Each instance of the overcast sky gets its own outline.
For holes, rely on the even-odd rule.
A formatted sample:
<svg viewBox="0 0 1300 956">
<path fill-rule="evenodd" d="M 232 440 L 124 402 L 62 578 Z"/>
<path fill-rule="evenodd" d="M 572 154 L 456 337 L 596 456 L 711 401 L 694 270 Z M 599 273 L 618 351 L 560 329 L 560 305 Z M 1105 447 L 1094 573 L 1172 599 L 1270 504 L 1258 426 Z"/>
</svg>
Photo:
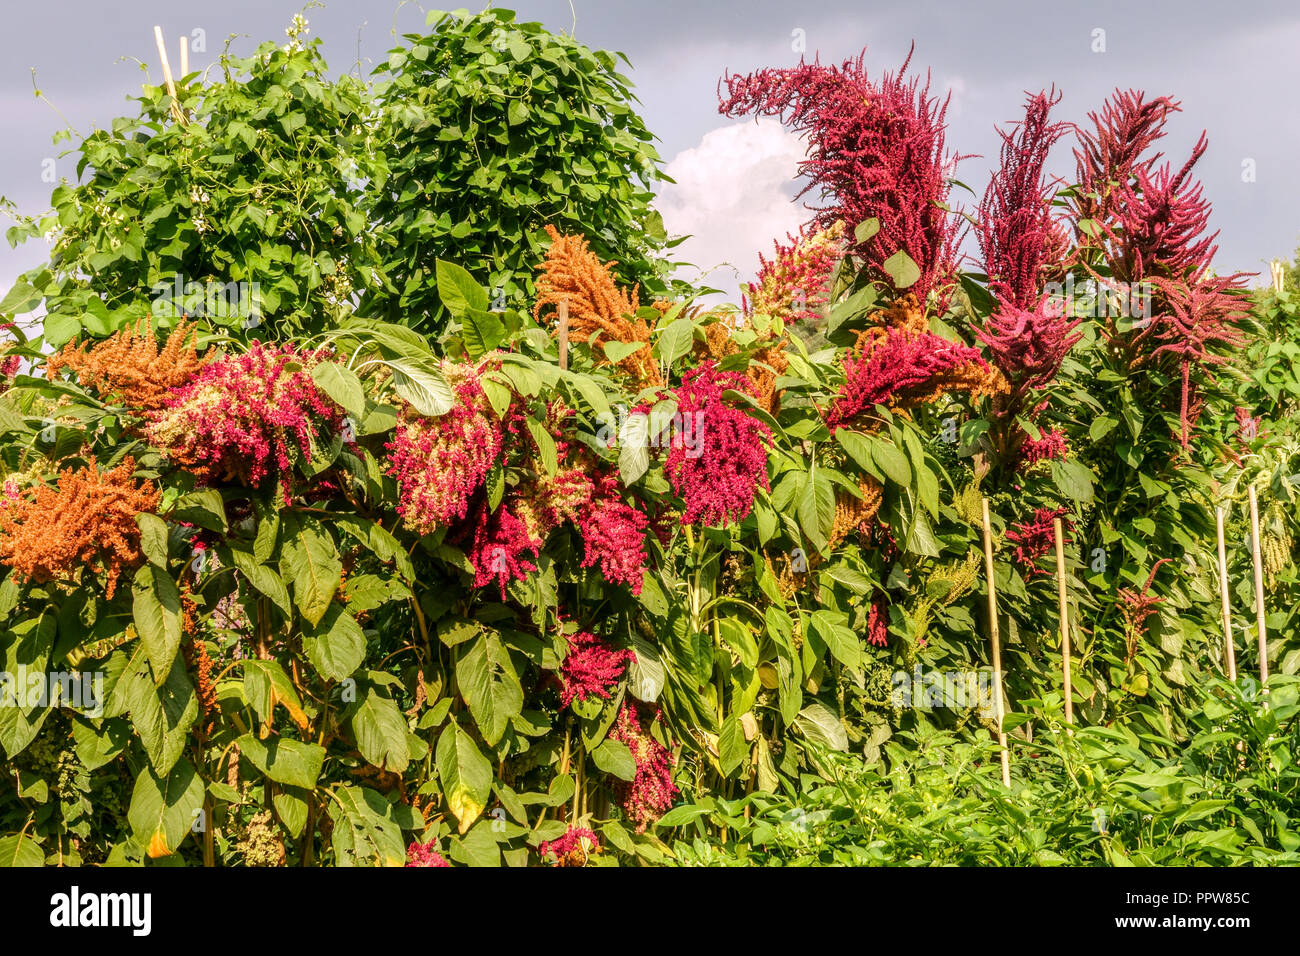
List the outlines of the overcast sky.
<svg viewBox="0 0 1300 956">
<path fill-rule="evenodd" d="M 732 264 L 710 274 L 711 284 L 730 289 L 753 274 L 758 254 L 808 217 L 791 199 L 803 144 L 775 123 L 731 120 L 717 114 L 716 86 L 721 73 L 797 63 L 799 43 L 828 63 L 866 50 L 872 74 L 898 67 L 914 39 L 913 69 L 932 71 L 934 89 L 951 91 L 949 148 L 982 155 L 959 165 L 957 177 L 981 192 L 998 151 L 993 125 L 1017 118 L 1025 94 L 1054 84 L 1065 93 L 1056 117 L 1082 122 L 1116 86 L 1179 98 L 1184 110 L 1172 118 L 1164 149 L 1179 165 L 1203 128 L 1211 145 L 1196 170 L 1215 209 L 1213 225 L 1221 230 L 1218 269 L 1265 272 L 1272 257 L 1291 255 L 1300 240 L 1300 189 L 1296 181 L 1300 134 L 1295 105 L 1300 69 L 1300 6 L 1292 0 L 1237 0 L 1231 4 L 1174 2 L 923 2 L 872 4 L 835 0 L 741 2 L 586 0 L 520 0 L 510 8 L 559 32 L 571 30 L 587 45 L 625 52 L 643 111 L 677 186 L 664 186 L 659 202 L 670 232 L 694 234 L 678 253 L 704 268 Z M 229 33 L 248 35 L 235 46 L 242 53 L 265 38 L 284 42 L 284 29 L 301 0 L 48 0 L 38 3 L 2 0 L 0 47 L 0 193 L 31 214 L 47 209 L 51 185 L 42 181 L 43 164 L 68 146 L 52 146 L 51 136 L 69 123 L 82 134 L 126 111 L 144 78 L 136 61 L 144 60 L 159 77 L 151 27 L 161 24 L 175 53 L 179 35 L 201 30 L 208 50 L 191 55 L 193 69 L 212 63 Z M 343 73 L 361 58 L 367 72 L 394 43 L 394 34 L 422 31 L 425 13 L 417 4 L 376 0 L 333 0 L 307 12 L 311 34 L 322 37 L 330 66 Z M 0 243 L 0 297 L 18 273 L 44 260 L 45 248 L 34 242 L 13 250 Z M 1055 171 L 1068 176 L 1074 169 L 1067 142 L 1052 154 Z M 33 96 L 31 67 L 44 94 L 63 116 Z M 72 156 L 58 162 L 57 175 L 75 176 Z"/>
</svg>

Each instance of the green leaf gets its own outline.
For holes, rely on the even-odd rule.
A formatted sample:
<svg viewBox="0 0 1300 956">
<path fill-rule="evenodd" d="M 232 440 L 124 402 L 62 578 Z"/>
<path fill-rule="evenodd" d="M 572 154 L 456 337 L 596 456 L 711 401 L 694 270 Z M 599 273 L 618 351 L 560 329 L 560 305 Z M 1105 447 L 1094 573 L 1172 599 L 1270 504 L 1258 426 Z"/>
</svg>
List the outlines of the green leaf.
<svg viewBox="0 0 1300 956">
<path fill-rule="evenodd" d="M 921 270 L 908 254 L 901 248 L 882 263 L 882 269 L 892 278 L 895 289 L 900 291 L 911 287 L 921 277 Z"/>
<path fill-rule="evenodd" d="M 400 867 L 405 865 L 406 851 L 401 830 L 392 807 L 379 791 L 366 787 L 342 786 L 333 791 L 334 801 L 330 807 L 330 816 L 334 824 L 332 842 L 339 866 L 377 866 Z"/>
<path fill-rule="evenodd" d="M 912 475 L 912 470 L 905 455 L 893 444 L 880 439 L 872 438 L 871 443 L 871 458 L 887 478 L 902 486 L 909 486 Z"/>
<path fill-rule="evenodd" d="M 464 834 L 484 810 L 490 792 L 492 780 L 492 766 L 461 727 L 453 721 L 440 735 L 436 750 L 436 762 L 439 781 L 450 810 L 457 819 L 459 833 Z"/>
<path fill-rule="evenodd" d="M 690 352 L 693 339 L 693 321 L 688 318 L 678 318 L 667 325 L 659 335 L 654 348 L 655 355 L 663 362 L 669 365 Z"/>
<path fill-rule="evenodd" d="M 43 327 L 43 338 L 52 348 L 59 348 L 75 338 L 81 332 L 81 323 L 75 317 L 54 313 L 45 316 Z"/>
<path fill-rule="evenodd" d="M 146 559 L 159 568 L 166 569 L 169 552 L 169 535 L 167 523 L 157 515 L 149 512 L 140 512 L 135 516 L 137 525 L 141 532 L 140 548 Z"/>
<path fill-rule="evenodd" d="M 806 537 L 820 551 L 825 551 L 833 524 L 835 511 L 834 489 L 830 481 L 822 471 L 818 470 L 804 480 L 797 504 L 797 514 L 800 525 Z"/>
<path fill-rule="evenodd" d="M 240 753 L 262 773 L 275 782 L 311 790 L 315 788 L 323 763 L 325 752 L 324 747 L 284 737 L 272 736 L 263 741 L 251 734 L 247 734 L 236 740 Z"/>
<path fill-rule="evenodd" d="M 663 689 L 666 679 L 665 668 L 657 648 L 635 635 L 631 642 L 634 658 L 628 669 L 629 684 L 627 689 L 638 700 L 648 703 L 656 701 Z"/>
<path fill-rule="evenodd" d="M 599 769 L 627 782 L 634 781 L 636 770 L 636 763 L 630 750 L 627 746 L 617 741 L 606 739 L 591 752 L 592 760 Z"/>
<path fill-rule="evenodd" d="M 550 476 L 555 476 L 558 466 L 556 445 L 554 439 L 544 424 L 531 417 L 526 417 L 525 421 L 530 434 L 538 448 L 546 474 Z"/>
<path fill-rule="evenodd" d="M 877 234 L 881 226 L 880 222 L 878 218 L 873 217 L 862 221 L 855 228 L 854 235 L 856 244 L 860 245 L 868 241 Z"/>
<path fill-rule="evenodd" d="M 42 867 L 45 861 L 44 853 L 34 839 L 24 833 L 18 833 L 0 838 L 0 868 L 18 867 L 25 868 Z"/>
<path fill-rule="evenodd" d="M 146 766 L 137 776 L 127 815 L 135 839 L 151 858 L 167 857 L 177 850 L 203 811 L 204 789 L 202 781 L 188 760 L 180 760 L 162 777 Z M 205 825 L 211 825 L 211 821 L 203 821 Z"/>
<path fill-rule="evenodd" d="M 455 396 L 450 386 L 440 372 L 418 368 L 408 364 L 389 363 L 393 371 L 392 385 L 398 396 L 411 405 L 418 414 L 429 417 L 438 417 L 449 411 L 455 405 Z"/>
<path fill-rule="evenodd" d="M 167 676 L 178 653 L 182 636 L 182 610 L 179 590 L 169 574 L 151 564 L 145 564 L 136 573 L 133 584 L 133 618 L 137 631 L 144 646 L 157 682 L 161 683 Z"/>
<path fill-rule="evenodd" d="M 467 270 L 458 265 L 439 259 L 436 263 L 436 278 L 438 295 L 442 303 L 453 316 L 460 317 L 471 309 L 487 312 L 490 303 L 486 293 Z"/>
<path fill-rule="evenodd" d="M 1092 474 L 1085 464 L 1073 459 L 1052 461 L 1050 466 L 1054 481 L 1061 492 L 1076 502 L 1088 503 L 1093 498 Z"/>
<path fill-rule="evenodd" d="M 292 582 L 294 600 L 305 621 L 314 626 L 322 620 L 340 586 L 342 578 L 342 563 L 332 537 L 314 522 L 304 524 L 292 546 L 284 548 L 281 560 L 281 572 Z"/>
<path fill-rule="evenodd" d="M 302 730 L 308 729 L 309 722 L 296 689 L 279 663 L 273 660 L 248 659 L 243 662 L 244 681 L 243 686 L 245 696 L 260 720 L 266 723 L 271 722 L 275 705 L 279 704 L 285 708 L 296 725 Z"/>
<path fill-rule="evenodd" d="M 252 553 L 235 548 L 231 548 L 222 551 L 245 579 L 260 593 L 270 598 L 273 604 L 287 617 L 292 617 L 292 607 L 288 590 L 280 576 L 269 567 L 258 562 Z"/>
<path fill-rule="evenodd" d="M 463 648 L 457 661 L 456 672 L 458 685 L 483 738 L 490 745 L 495 746 L 508 728 L 510 719 L 521 714 L 524 700 L 522 686 L 509 652 L 496 633 L 488 632 L 483 634 Z"/>
<path fill-rule="evenodd" d="M 0 314 L 8 316 L 28 312 L 43 296 L 29 283 L 24 280 L 18 280 L 0 302 Z"/>
<path fill-rule="evenodd" d="M 649 420 L 647 415 L 639 413 L 629 415 L 623 424 L 618 437 L 620 474 L 625 486 L 632 485 L 644 475 L 649 466 Z"/>
<path fill-rule="evenodd" d="M 354 371 L 336 363 L 325 362 L 313 366 L 310 373 L 316 385 L 336 404 L 355 419 L 360 420 L 365 412 L 365 394 L 360 380 Z"/>
<path fill-rule="evenodd" d="M 843 752 L 848 750 L 848 739 L 846 730 L 839 718 L 824 705 L 818 702 L 814 702 L 800 711 L 794 722 L 794 726 L 808 739 L 834 750 Z"/>
<path fill-rule="evenodd" d="M 340 681 L 352 675 L 365 659 L 367 643 L 363 630 L 354 617 L 337 603 L 331 603 L 322 619 L 303 635 L 303 647 L 311 663 L 322 676 L 329 680 Z"/>
<path fill-rule="evenodd" d="M 359 751 L 371 765 L 399 773 L 405 772 L 411 758 L 408 742 L 409 730 L 405 719 L 393 700 L 370 687 L 351 712 L 350 725 Z"/>
<path fill-rule="evenodd" d="M 719 762 L 724 777 L 729 777 L 743 762 L 748 752 L 748 748 L 739 716 L 734 712 L 727 715 L 722 724 L 718 740 Z"/>
<path fill-rule="evenodd" d="M 171 770 L 184 751 L 190 728 L 198 717 L 198 699 L 183 667 L 171 666 L 160 685 L 151 669 L 144 645 L 141 641 L 136 646 L 114 690 L 114 695 L 126 705 L 121 709 L 130 711 L 132 725 L 155 772 L 162 775 Z"/>
</svg>

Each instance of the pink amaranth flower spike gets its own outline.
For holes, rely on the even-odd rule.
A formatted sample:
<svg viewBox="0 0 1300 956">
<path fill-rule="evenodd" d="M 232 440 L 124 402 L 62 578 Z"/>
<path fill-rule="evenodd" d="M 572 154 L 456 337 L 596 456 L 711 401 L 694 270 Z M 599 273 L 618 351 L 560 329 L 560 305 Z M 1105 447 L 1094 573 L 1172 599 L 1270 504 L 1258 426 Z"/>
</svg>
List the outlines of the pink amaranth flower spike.
<svg viewBox="0 0 1300 956">
<path fill-rule="evenodd" d="M 830 281 L 845 251 L 842 222 L 837 222 L 827 228 L 811 230 L 798 238 L 788 235 L 789 245 L 774 241 L 776 256 L 770 261 L 760 254 L 760 268 L 756 282 L 749 284 L 744 310 L 746 315 L 760 314 L 790 320 L 818 318 L 817 308 L 825 304 L 830 291 Z"/>
<path fill-rule="evenodd" d="M 1043 388 L 1053 380 L 1070 349 L 1081 339 L 1083 333 L 1075 331 L 1082 320 L 1067 318 L 1060 304 L 1045 296 L 1030 310 L 1023 309 L 1008 300 L 1001 303 L 997 311 L 990 316 L 984 328 L 976 331 L 977 338 L 987 346 L 993 361 L 1011 383 L 1014 390 L 1009 404 L 1015 405 L 1030 389 Z"/>
<path fill-rule="evenodd" d="M 472 543 L 468 557 L 475 570 L 474 587 L 483 587 L 495 580 L 498 584 L 502 600 L 506 599 L 506 587 L 512 581 L 525 579 L 530 572 L 538 569 L 529 557 L 536 559 L 542 544 L 541 540 L 530 537 L 523 522 L 512 513 L 505 501 L 493 513 L 489 511 L 485 500 L 474 518 Z"/>
<path fill-rule="evenodd" d="M 1020 446 L 1018 470 L 1025 471 L 1041 461 L 1063 459 L 1067 452 L 1067 439 L 1063 430 L 1049 428 L 1041 431 L 1039 440 L 1026 438 Z"/>
<path fill-rule="evenodd" d="M 729 116 L 776 116 L 808 140 L 809 158 L 801 163 L 799 172 L 809 180 L 800 196 L 817 188 L 831 204 L 818 210 L 815 222 L 824 228 L 842 220 L 849 231 L 870 218 L 879 221 L 879 233 L 853 249 L 877 279 L 894 284 L 883 264 L 901 250 L 919 267 L 921 275 L 909 290 L 921 298 L 951 274 L 959 219 L 944 209 L 950 191 L 949 178 L 959 157 L 945 153 L 945 115 L 947 104 L 929 96 L 929 83 L 920 88 L 918 79 L 904 80 L 911 53 L 897 74 L 886 73 L 878 83 L 871 83 L 863 68 L 865 53 L 836 67 L 801 61 L 795 68 L 762 70 L 746 75 L 726 75 L 719 84 L 720 112 Z"/>
<path fill-rule="evenodd" d="M 883 598 L 878 598 L 870 604 L 867 630 L 869 643 L 877 647 L 885 647 L 888 643 L 888 602 Z"/>
<path fill-rule="evenodd" d="M 395 430 L 393 439 L 388 445 L 388 473 L 397 480 L 399 501 L 396 509 L 408 527 L 424 535 L 464 518 L 471 498 L 482 485 L 502 450 L 502 424 L 496 419 L 484 393 L 476 369 L 448 364 L 443 365 L 449 380 L 456 380 L 456 404 L 443 416 L 427 419 L 416 416 L 409 408 Z"/>
<path fill-rule="evenodd" d="M 1111 219 L 1115 190 L 1140 173 L 1150 173 L 1162 154 L 1144 155 L 1155 142 L 1164 136 L 1164 128 L 1168 115 L 1181 109 L 1179 103 L 1168 97 L 1147 101 L 1143 92 L 1116 90 L 1100 111 L 1088 114 L 1094 130 L 1079 129 L 1079 147 L 1075 149 L 1078 188 L 1075 201 L 1076 221 L 1076 238 L 1086 243 L 1090 235 L 1083 223 L 1099 224 Z"/>
<path fill-rule="evenodd" d="M 928 332 L 919 334 L 893 327 L 865 342 L 862 349 L 845 357 L 844 368 L 846 380 L 824 418 L 832 432 L 862 415 L 872 413 L 877 404 L 904 408 L 930 401 L 951 388 L 975 390 L 989 377 L 990 367 L 976 349 L 950 341 Z"/>
<path fill-rule="evenodd" d="M 580 631 L 566 638 L 568 650 L 559 670 L 561 685 L 561 706 L 568 706 L 575 698 L 581 702 L 593 695 L 608 700 L 633 657 L 630 651 L 614 648 L 600 638 L 585 631 Z"/>
<path fill-rule="evenodd" d="M 981 203 L 977 235 L 991 289 L 999 299 L 1029 311 L 1038 303 L 1044 269 L 1063 258 L 1065 237 L 1053 219 L 1051 203 L 1052 193 L 1042 172 L 1051 146 L 1070 128 L 1068 123 L 1048 123 L 1049 112 L 1062 96 L 1053 89 L 1052 93 L 1041 92 L 1027 99 L 1025 119 L 1010 133 L 997 130 L 1003 142 L 1000 168 L 994 173 Z"/>
<path fill-rule="evenodd" d="M 552 841 L 544 841 L 539 846 L 539 855 L 544 859 L 551 856 L 553 867 L 580 867 L 585 865 L 590 854 L 599 852 L 601 846 L 597 837 L 590 829 L 574 827 L 570 827 L 563 835 Z"/>
<path fill-rule="evenodd" d="M 742 520 L 750 513 L 758 488 L 768 489 L 766 442 L 771 439 L 770 429 L 757 419 L 723 400 L 724 390 L 754 392 L 748 379 L 737 373 L 720 371 L 711 360 L 686 373 L 674 394 L 683 427 L 674 430 L 664 469 L 675 493 L 685 501 L 681 521 L 683 525 L 725 526 Z"/>
<path fill-rule="evenodd" d="M 152 415 L 146 429 L 148 439 L 183 466 L 197 467 L 203 479 L 238 479 L 256 487 L 269 475 L 278 474 L 287 493 L 293 449 L 309 460 L 322 432 L 338 430 L 343 414 L 314 384 L 310 371 L 327 353 L 297 350 L 293 345 L 268 346 L 255 341 L 244 354 L 222 355 L 205 364 L 194 380 L 173 390 L 162 409 Z"/>
<path fill-rule="evenodd" d="M 449 863 L 436 848 L 436 840 L 431 840 L 423 844 L 414 841 L 408 846 L 406 867 L 450 867 Z"/>
<path fill-rule="evenodd" d="M 1067 515 L 1067 509 L 1063 507 L 1058 509 L 1038 508 L 1031 520 L 1020 523 L 1006 532 L 1006 539 L 1016 545 L 1015 560 L 1030 577 L 1051 573 L 1037 566 L 1037 561 L 1055 547 L 1054 518 L 1063 518 L 1063 543 L 1069 543 L 1073 526 Z"/>
<path fill-rule="evenodd" d="M 644 832 L 648 825 L 669 810 L 679 790 L 672 781 L 672 771 L 676 761 L 670 750 L 657 740 L 643 723 L 645 713 L 651 715 L 648 724 L 652 725 L 660 719 L 659 709 L 639 704 L 629 698 L 624 701 L 608 737 L 629 747 L 636 767 L 633 782 L 617 781 L 615 785 L 623 810 L 634 824 L 638 833 Z"/>
<path fill-rule="evenodd" d="M 576 518 L 584 543 L 584 556 L 579 566 L 583 568 L 599 567 L 602 575 L 610 583 L 628 585 L 634 595 L 640 595 L 646 559 L 645 541 L 648 519 L 640 510 L 615 498 L 597 498 Z"/>
</svg>

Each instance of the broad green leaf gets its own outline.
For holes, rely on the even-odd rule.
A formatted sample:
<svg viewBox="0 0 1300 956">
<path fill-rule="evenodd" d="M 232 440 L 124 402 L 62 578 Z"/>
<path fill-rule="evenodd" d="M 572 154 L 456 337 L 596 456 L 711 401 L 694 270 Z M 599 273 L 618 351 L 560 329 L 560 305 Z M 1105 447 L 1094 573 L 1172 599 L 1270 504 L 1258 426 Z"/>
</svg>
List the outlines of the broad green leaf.
<svg viewBox="0 0 1300 956">
<path fill-rule="evenodd" d="M 882 269 L 892 278 L 895 289 L 900 291 L 911 287 L 921 277 L 921 270 L 908 254 L 901 248 L 882 263 Z"/>
<path fill-rule="evenodd" d="M 168 857 L 177 850 L 203 812 L 204 790 L 202 781 L 188 760 L 179 760 L 161 776 L 146 766 L 137 776 L 127 814 L 136 842 L 142 846 L 150 858 Z M 210 826 L 212 821 L 202 821 L 204 825 Z"/>
<path fill-rule="evenodd" d="M 303 648 L 312 664 L 320 674 L 328 680 L 341 681 L 355 672 L 365 658 L 367 644 L 363 630 L 354 617 L 336 602 L 331 603 L 322 619 L 303 634 Z"/>
<path fill-rule="evenodd" d="M 392 699 L 378 692 L 376 688 L 370 686 L 351 711 L 350 724 L 357 747 L 367 762 L 374 766 L 400 773 L 407 769 L 410 759 L 408 740 L 409 729 L 404 717 Z"/>
<path fill-rule="evenodd" d="M 321 391 L 353 418 L 360 421 L 365 411 L 365 394 L 360 380 L 354 371 L 337 363 L 331 362 L 323 362 L 312 367 L 310 373 L 315 383 Z"/>
<path fill-rule="evenodd" d="M 274 736 L 261 740 L 250 733 L 237 739 L 240 754 L 273 781 L 310 790 L 315 788 L 323 763 L 325 752 L 323 747 L 289 738 Z"/>
<path fill-rule="evenodd" d="M 627 782 L 631 782 L 635 778 L 636 764 L 632 754 L 627 746 L 617 741 L 606 739 L 591 752 L 592 760 L 599 769 Z"/>
<path fill-rule="evenodd" d="M 292 545 L 285 548 L 281 560 L 281 573 L 292 582 L 294 601 L 305 620 L 313 626 L 321 622 L 342 581 L 342 564 L 336 547 L 330 535 L 313 522 L 304 525 Z"/>
<path fill-rule="evenodd" d="M 439 259 L 436 263 L 436 278 L 438 295 L 444 305 L 453 316 L 460 317 L 469 309 L 487 311 L 490 304 L 487 294 L 466 269 L 458 265 Z"/>
<path fill-rule="evenodd" d="M 839 718 L 824 705 L 815 701 L 800 711 L 794 722 L 794 726 L 808 739 L 837 751 L 847 751 L 848 747 L 847 731 Z"/>
<path fill-rule="evenodd" d="M 182 636 L 182 612 L 179 588 L 167 572 L 151 564 L 145 564 L 135 574 L 132 590 L 134 623 L 149 659 L 156 681 L 160 683 L 166 678 L 178 653 Z"/>
<path fill-rule="evenodd" d="M 473 741 L 457 723 L 453 722 L 440 735 L 436 750 L 436 762 L 440 784 L 451 811 L 458 821 L 458 832 L 464 834 L 484 810 L 490 791 L 493 777 L 492 766 L 477 748 Z"/>
</svg>

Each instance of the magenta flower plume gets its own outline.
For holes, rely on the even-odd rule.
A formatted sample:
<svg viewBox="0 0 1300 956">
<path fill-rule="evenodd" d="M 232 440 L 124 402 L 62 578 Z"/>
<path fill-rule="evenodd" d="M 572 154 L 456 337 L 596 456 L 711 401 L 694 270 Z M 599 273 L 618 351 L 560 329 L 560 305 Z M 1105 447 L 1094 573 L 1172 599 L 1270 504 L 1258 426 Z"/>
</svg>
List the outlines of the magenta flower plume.
<svg viewBox="0 0 1300 956">
<path fill-rule="evenodd" d="M 683 525 L 700 524 L 722 526 L 741 521 L 750 513 L 758 488 L 768 489 L 766 442 L 771 439 L 770 429 L 756 418 L 726 403 L 722 393 L 727 390 L 754 392 L 748 379 L 738 373 L 721 371 L 711 360 L 686 373 L 674 394 L 683 427 L 674 430 L 664 469 L 675 493 L 686 502 L 681 519 Z"/>
<path fill-rule="evenodd" d="M 636 826 L 636 833 L 644 832 L 648 825 L 666 812 L 679 792 L 672 780 L 672 771 L 676 761 L 670 750 L 652 735 L 652 727 L 660 718 L 660 711 L 626 699 L 609 733 L 610 739 L 623 743 L 631 751 L 635 764 L 634 778 L 631 782 L 617 781 L 615 787 L 623 810 Z M 645 713 L 650 713 L 649 726 L 645 722 Z"/>
<path fill-rule="evenodd" d="M 552 858 L 552 865 L 556 867 L 579 867 L 585 865 L 590 854 L 599 851 L 601 846 L 597 836 L 588 828 L 570 827 L 563 835 L 552 841 L 543 841 L 539 846 L 539 854 L 543 859 Z"/>
<path fill-rule="evenodd" d="M 408 527 L 424 535 L 465 517 L 471 497 L 482 485 L 502 450 L 502 426 L 493 414 L 480 383 L 478 373 L 470 366 L 443 365 L 449 380 L 455 381 L 456 403 L 444 416 L 428 419 L 419 417 L 408 407 L 388 445 L 388 471 L 398 482 L 398 511 Z"/>
<path fill-rule="evenodd" d="M 867 634 L 869 643 L 877 647 L 885 647 L 888 643 L 888 624 L 889 620 L 888 603 L 884 598 L 877 598 L 870 606 L 868 615 Z"/>
<path fill-rule="evenodd" d="M 173 390 L 162 409 L 152 414 L 146 429 L 148 440 L 183 466 L 194 468 L 204 478 L 237 479 L 255 487 L 271 474 L 278 474 L 286 488 L 295 453 L 310 460 L 322 433 L 340 428 L 342 412 L 316 387 L 309 370 L 328 353 L 298 350 L 292 345 L 271 346 L 255 341 L 244 354 L 218 356 L 205 364 L 193 380 Z"/>
<path fill-rule="evenodd" d="M 568 706 L 575 698 L 581 702 L 592 696 L 608 700 L 612 690 L 622 678 L 627 666 L 633 659 L 632 652 L 613 647 L 601 638 L 583 631 L 565 637 L 569 647 L 559 670 L 561 686 L 561 706 Z"/>
<path fill-rule="evenodd" d="M 1177 361 L 1181 380 L 1180 403 L 1180 442 L 1185 449 L 1189 443 L 1197 388 L 1191 374 L 1194 368 L 1204 371 L 1226 362 L 1228 357 L 1213 350 L 1237 349 L 1247 343 L 1246 335 L 1237 324 L 1247 316 L 1248 306 L 1240 292 L 1241 275 L 1217 277 L 1202 275 L 1190 282 L 1153 279 L 1152 284 L 1160 293 L 1166 308 L 1152 318 L 1152 326 L 1157 344 L 1152 356 L 1170 355 Z"/>
<path fill-rule="evenodd" d="M 991 288 L 999 298 L 1025 310 L 1033 310 L 1038 302 L 1044 269 L 1063 257 L 1062 236 L 1053 219 L 1051 203 L 1052 193 L 1042 172 L 1051 147 L 1069 128 L 1069 124 L 1048 122 L 1051 109 L 1062 97 L 1054 88 L 1050 94 L 1043 92 L 1027 98 L 1025 117 L 1010 133 L 998 130 L 1002 143 L 1000 168 L 993 175 L 981 203 L 977 236 Z"/>
<path fill-rule="evenodd" d="M 529 557 L 536 559 L 543 541 L 530 536 L 524 523 L 512 513 L 505 501 L 493 513 L 489 511 L 485 500 L 475 515 L 472 542 L 468 557 L 475 571 L 474 587 L 483 587 L 494 580 L 498 583 L 502 600 L 506 599 L 506 587 L 512 581 L 525 579 L 529 573 L 538 569 Z"/>
<path fill-rule="evenodd" d="M 775 259 L 769 260 L 760 254 L 760 267 L 756 282 L 750 283 L 744 307 L 746 315 L 761 314 L 789 320 L 818 318 L 817 308 L 827 303 L 832 276 L 844 254 L 843 222 L 836 222 L 830 227 L 808 231 L 797 238 L 788 234 L 789 244 L 774 241 Z"/>
<path fill-rule="evenodd" d="M 649 521 L 646 515 L 633 506 L 611 497 L 600 497 L 592 500 L 589 507 L 578 516 L 577 521 L 584 543 L 584 556 L 579 567 L 588 568 L 598 566 L 605 579 L 611 583 L 628 585 L 635 596 L 640 594 L 646 561 L 645 536 Z"/>
<path fill-rule="evenodd" d="M 436 848 L 436 840 L 431 840 L 423 844 L 414 841 L 408 846 L 406 867 L 450 867 L 449 863 Z"/>
<path fill-rule="evenodd" d="M 871 413 L 877 404 L 893 408 L 907 408 L 933 401 L 945 392 L 964 391 L 974 394 L 994 394 L 1000 387 L 991 368 L 975 348 L 946 340 L 929 332 L 917 334 L 902 328 L 891 327 L 863 340 L 862 348 L 844 360 L 845 380 L 825 417 L 826 424 L 833 431 Z"/>
<path fill-rule="evenodd" d="M 800 197 L 816 188 L 831 204 L 818 210 L 815 222 L 824 228 L 842 220 L 848 229 L 875 217 L 881 231 L 853 249 L 877 280 L 894 283 L 883 263 L 901 250 L 921 269 L 921 276 L 909 289 L 922 298 L 952 271 L 958 219 L 943 209 L 949 194 L 948 177 L 959 158 L 945 153 L 945 115 L 948 102 L 929 96 L 929 82 L 921 88 L 918 79 L 904 80 L 911 53 L 897 74 L 886 73 L 878 84 L 870 82 L 863 67 L 865 53 L 836 67 L 803 62 L 791 69 L 767 69 L 744 75 L 725 75 L 719 85 L 720 112 L 729 116 L 776 116 L 808 140 L 808 155 L 799 172 L 809 180 Z"/>
<path fill-rule="evenodd" d="M 1017 546 L 1014 557 L 1017 563 L 1029 577 L 1050 573 L 1037 565 L 1037 560 L 1055 548 L 1054 520 L 1059 517 L 1063 519 L 1063 541 L 1068 544 L 1073 527 L 1066 508 L 1049 509 L 1044 507 L 1036 509 L 1032 519 L 1019 523 L 1006 532 L 1006 539 Z"/>
<path fill-rule="evenodd" d="M 1039 440 L 1026 438 L 1019 447 L 1019 471 L 1027 470 L 1040 461 L 1063 459 L 1067 453 L 1067 439 L 1063 430 L 1050 428 L 1041 430 Z"/>
<path fill-rule="evenodd" d="M 1014 398 L 1020 398 L 1030 389 L 1042 388 L 1053 380 L 1070 349 L 1081 339 L 1083 333 L 1075 331 L 1082 320 L 1067 318 L 1060 304 L 1045 296 L 1031 309 L 1024 309 L 1005 299 L 975 336 L 987 346 L 994 363 L 1012 384 Z"/>
<path fill-rule="evenodd" d="M 1162 153 L 1144 156 L 1154 143 L 1164 136 L 1164 126 L 1170 113 L 1180 111 L 1180 104 L 1167 96 L 1147 101 L 1143 92 L 1116 90 L 1100 111 L 1088 114 L 1094 130 L 1080 129 L 1079 146 L 1074 150 L 1079 188 L 1076 200 L 1076 236 L 1086 242 L 1087 233 L 1081 223 L 1085 221 L 1099 223 L 1110 220 L 1116 188 L 1141 173 L 1149 174 Z"/>
</svg>

